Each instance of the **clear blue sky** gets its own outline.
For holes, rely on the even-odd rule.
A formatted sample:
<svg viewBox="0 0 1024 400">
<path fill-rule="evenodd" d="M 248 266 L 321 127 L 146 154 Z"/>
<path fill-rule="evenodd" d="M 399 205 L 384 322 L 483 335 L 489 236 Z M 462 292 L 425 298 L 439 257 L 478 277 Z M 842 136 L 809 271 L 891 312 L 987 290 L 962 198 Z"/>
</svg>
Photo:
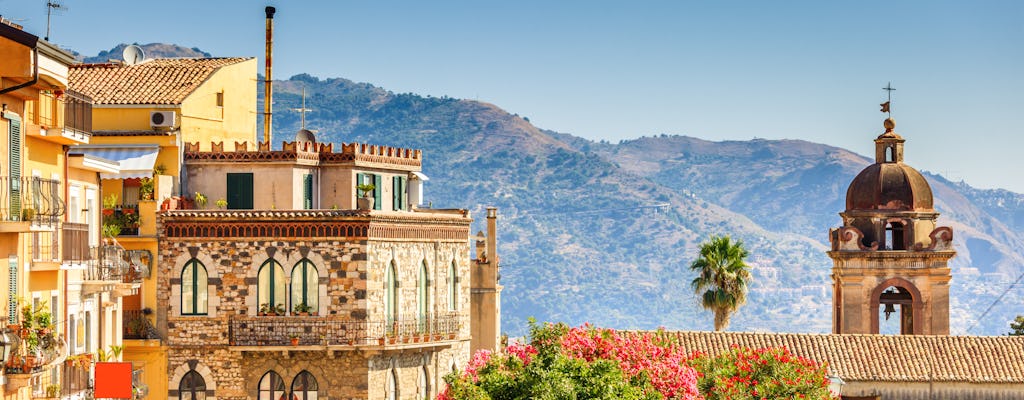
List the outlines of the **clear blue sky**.
<svg viewBox="0 0 1024 400">
<path fill-rule="evenodd" d="M 712 140 L 767 138 L 803 139 L 844 147 L 867 155 L 873 151 L 872 139 L 882 131 L 878 105 L 886 97 L 881 88 L 890 80 L 894 85 L 893 112 L 898 132 L 908 139 L 906 161 L 913 166 L 985 188 L 1000 187 L 1024 193 L 1024 9 L 1023 1 L 616 1 L 273 1 L 141 1 L 63 0 L 69 9 L 54 17 L 50 40 L 90 56 L 123 42 L 163 42 L 195 47 L 220 56 L 259 56 L 263 54 L 263 6 L 277 5 L 275 32 L 275 79 L 305 72 L 321 77 L 342 77 L 402 92 L 483 100 L 530 118 L 535 125 L 592 139 L 619 140 L 664 133 L 689 135 Z M 43 37 L 45 30 L 45 0 L 0 0 L 0 13 Z"/>
</svg>

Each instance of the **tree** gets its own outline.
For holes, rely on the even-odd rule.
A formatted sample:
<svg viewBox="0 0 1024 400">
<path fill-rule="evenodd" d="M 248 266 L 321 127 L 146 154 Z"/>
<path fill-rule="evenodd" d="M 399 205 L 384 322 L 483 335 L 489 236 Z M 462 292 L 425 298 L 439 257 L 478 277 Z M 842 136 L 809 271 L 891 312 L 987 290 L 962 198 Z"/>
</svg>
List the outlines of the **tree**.
<svg viewBox="0 0 1024 400">
<path fill-rule="evenodd" d="M 1010 323 L 1011 332 L 1008 333 L 1008 335 L 1013 336 L 1024 336 L 1024 315 L 1018 315 L 1015 320 Z"/>
<path fill-rule="evenodd" d="M 692 282 L 692 286 L 696 294 L 702 295 L 702 307 L 715 313 L 714 328 L 717 332 L 723 330 L 728 326 L 730 315 L 745 303 L 748 283 L 751 279 L 750 266 L 746 264 L 744 260 L 749 254 L 740 241 L 733 242 L 729 236 L 712 236 L 709 241 L 701 244 L 699 257 L 690 265 L 691 270 L 696 271 L 698 275 Z"/>
</svg>

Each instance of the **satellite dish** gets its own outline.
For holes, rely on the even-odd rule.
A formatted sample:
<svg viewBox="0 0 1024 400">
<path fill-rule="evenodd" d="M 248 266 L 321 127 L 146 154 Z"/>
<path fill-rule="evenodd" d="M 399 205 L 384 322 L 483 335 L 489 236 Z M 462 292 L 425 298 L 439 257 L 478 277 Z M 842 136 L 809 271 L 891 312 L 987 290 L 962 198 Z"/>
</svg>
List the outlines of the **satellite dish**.
<svg viewBox="0 0 1024 400">
<path fill-rule="evenodd" d="M 145 54 L 142 48 L 136 45 L 129 45 L 124 48 L 122 55 L 125 64 L 130 66 L 138 64 L 145 60 Z"/>
</svg>

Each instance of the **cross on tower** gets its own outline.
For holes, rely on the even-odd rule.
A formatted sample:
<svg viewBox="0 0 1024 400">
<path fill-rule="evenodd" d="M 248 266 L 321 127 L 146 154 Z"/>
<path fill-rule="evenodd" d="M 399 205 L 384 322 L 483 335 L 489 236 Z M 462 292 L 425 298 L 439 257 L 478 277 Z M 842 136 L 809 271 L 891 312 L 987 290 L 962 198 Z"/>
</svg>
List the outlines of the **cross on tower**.
<svg viewBox="0 0 1024 400">
<path fill-rule="evenodd" d="M 302 92 L 302 108 L 295 108 L 291 109 L 291 110 L 300 112 L 301 122 L 301 129 L 305 129 L 305 113 L 308 111 L 314 111 L 305 107 L 305 89 L 303 85 Z"/>
<path fill-rule="evenodd" d="M 889 113 L 889 117 L 891 117 L 891 91 L 897 90 L 891 86 L 891 80 L 887 85 L 887 86 L 882 89 L 887 91 L 887 101 L 881 104 L 881 112 Z"/>
</svg>

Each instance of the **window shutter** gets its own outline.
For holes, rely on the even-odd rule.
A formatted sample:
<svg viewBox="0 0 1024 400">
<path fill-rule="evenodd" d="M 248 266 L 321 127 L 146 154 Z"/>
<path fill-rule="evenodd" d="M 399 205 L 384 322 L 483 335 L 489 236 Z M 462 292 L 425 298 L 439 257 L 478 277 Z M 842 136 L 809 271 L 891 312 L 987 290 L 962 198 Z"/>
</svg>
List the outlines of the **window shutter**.
<svg viewBox="0 0 1024 400">
<path fill-rule="evenodd" d="M 18 292 L 18 266 L 19 260 L 15 257 L 9 259 L 9 288 L 8 305 L 9 319 L 8 323 L 11 324 L 17 323 L 18 313 L 16 299 L 19 297 Z"/>
<path fill-rule="evenodd" d="M 365 184 L 366 180 L 366 174 L 360 173 L 358 173 L 356 177 L 356 186 L 363 184 Z M 356 192 L 356 197 L 361 197 L 364 195 L 363 191 L 357 189 Z"/>
<path fill-rule="evenodd" d="M 407 210 L 407 177 L 401 175 L 399 178 L 400 187 L 399 191 L 400 205 L 401 203 L 400 210 Z"/>
<path fill-rule="evenodd" d="M 381 210 L 382 196 L 382 177 L 376 174 L 372 174 L 373 183 L 375 187 L 374 192 L 374 197 L 375 201 L 374 208 L 376 210 Z"/>
<path fill-rule="evenodd" d="M 6 117 L 10 119 L 9 124 L 10 141 L 9 160 L 9 188 L 10 192 L 9 217 L 12 220 L 17 220 L 21 218 L 21 174 L 22 170 L 21 159 L 21 134 L 20 129 L 21 121 L 11 114 L 7 114 Z M 10 314 L 16 317 L 18 314 Z M 16 297 L 11 297 L 11 299 L 16 299 Z"/>
<path fill-rule="evenodd" d="M 393 180 L 393 202 L 392 206 L 393 210 L 401 210 L 400 187 L 401 183 L 400 182 L 400 177 L 394 175 Z"/>
<path fill-rule="evenodd" d="M 313 177 L 310 173 L 303 176 L 304 205 L 304 209 L 313 209 Z"/>
<path fill-rule="evenodd" d="M 228 209 L 254 209 L 253 198 L 253 173 L 227 173 L 227 193 Z"/>
</svg>

